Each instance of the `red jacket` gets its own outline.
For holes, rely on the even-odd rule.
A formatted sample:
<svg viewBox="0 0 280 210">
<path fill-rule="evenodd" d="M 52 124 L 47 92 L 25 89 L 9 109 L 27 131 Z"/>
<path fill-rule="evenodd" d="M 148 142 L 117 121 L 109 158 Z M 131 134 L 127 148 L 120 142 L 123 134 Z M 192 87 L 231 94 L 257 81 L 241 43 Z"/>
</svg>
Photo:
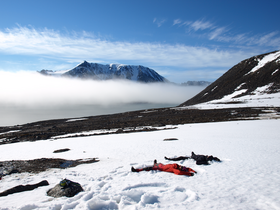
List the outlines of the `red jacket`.
<svg viewBox="0 0 280 210">
<path fill-rule="evenodd" d="M 195 172 L 193 169 L 185 167 L 182 167 L 185 169 L 181 170 L 183 169 L 180 170 L 179 168 L 181 167 L 177 164 L 167 164 L 165 165 L 161 163 L 159 163 L 154 165 L 152 170 L 158 170 L 162 171 L 169 172 L 179 175 L 182 175 L 193 176 L 193 172 L 194 174 Z"/>
</svg>

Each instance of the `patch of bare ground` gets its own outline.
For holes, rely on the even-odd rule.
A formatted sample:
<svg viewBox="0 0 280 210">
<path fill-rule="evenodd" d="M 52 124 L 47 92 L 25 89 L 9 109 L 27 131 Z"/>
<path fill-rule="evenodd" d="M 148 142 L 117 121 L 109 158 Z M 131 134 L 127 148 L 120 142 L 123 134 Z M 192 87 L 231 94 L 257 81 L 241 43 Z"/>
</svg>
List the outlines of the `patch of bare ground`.
<svg viewBox="0 0 280 210">
<path fill-rule="evenodd" d="M 86 159 L 70 160 L 55 158 L 40 158 L 42 159 L 26 160 L 20 160 L 4 161 L 0 161 L 0 171 L 2 175 L 2 176 L 7 175 L 9 175 L 13 173 L 22 173 L 26 172 L 31 173 L 37 173 L 45 171 L 48 169 L 53 168 L 58 168 L 62 169 L 77 166 L 81 164 L 85 164 L 92 163 L 100 161 L 99 160 L 95 158 Z"/>
<path fill-rule="evenodd" d="M 107 115 L 95 116 L 87 117 L 83 120 L 79 120 L 63 119 L 43 121 L 14 126 L 4 127 L 0 127 L 0 145 L 5 144 L 29 141 L 36 141 L 41 140 L 54 139 L 58 136 L 73 134 L 71 137 L 80 136 L 114 134 L 122 133 L 155 131 L 170 128 L 164 127 L 167 125 L 174 125 L 194 123 L 217 122 L 238 120 L 257 119 L 267 113 L 268 110 L 273 110 L 276 114 L 276 116 L 280 116 L 279 113 L 280 107 L 260 107 L 220 109 L 213 109 L 205 110 L 193 109 L 186 107 L 174 107 L 172 108 L 167 108 L 144 110 L 129 112 Z M 94 131 L 98 130 L 109 131 L 111 132 L 101 132 L 93 134 L 87 134 L 84 132 Z M 77 133 L 80 135 L 75 135 Z"/>
</svg>

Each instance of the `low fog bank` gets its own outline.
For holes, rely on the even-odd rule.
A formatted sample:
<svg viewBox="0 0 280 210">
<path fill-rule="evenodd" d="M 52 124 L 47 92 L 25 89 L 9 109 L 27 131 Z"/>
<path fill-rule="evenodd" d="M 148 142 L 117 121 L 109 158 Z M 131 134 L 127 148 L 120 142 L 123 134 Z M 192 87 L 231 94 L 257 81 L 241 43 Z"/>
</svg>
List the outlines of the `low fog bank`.
<svg viewBox="0 0 280 210">
<path fill-rule="evenodd" d="M 170 84 L 160 83 L 146 84 L 123 80 L 115 80 L 99 81 L 75 79 L 57 77 L 45 76 L 35 72 L 20 72 L 16 73 L 4 72 L 0 72 L 0 83 L 1 93 L 0 91 L 1 104 L 34 107 L 42 106 L 46 107 L 55 106 L 62 106 L 86 104 L 107 106 L 114 104 L 139 103 L 149 103 L 180 104 L 197 93 L 203 88 L 199 87 L 183 87 Z"/>
<path fill-rule="evenodd" d="M 77 117 L 116 113 L 121 112 L 153 108 L 172 107 L 180 104 L 192 97 L 206 87 L 187 87 L 170 84 L 157 83 L 149 84 L 138 83 L 130 81 L 118 80 L 98 81 L 74 79 L 46 76 L 40 74 L 36 72 L 19 72 L 13 73 L 0 71 L 0 113 L 1 115 L 0 126 L 20 124 L 41 120 Z"/>
<path fill-rule="evenodd" d="M 130 111 L 140 110 L 153 108 L 157 108 L 172 107 L 179 104 L 170 105 L 172 104 L 152 104 L 136 103 L 134 104 L 127 104 L 107 106 L 91 105 L 75 105 L 77 106 L 72 105 L 63 107 L 49 107 L 36 108 L 13 106 L 0 106 L 0 126 L 11 126 L 24 124 L 38 121 L 55 119 L 72 118 L 84 117 L 100 115 L 119 113 Z"/>
</svg>

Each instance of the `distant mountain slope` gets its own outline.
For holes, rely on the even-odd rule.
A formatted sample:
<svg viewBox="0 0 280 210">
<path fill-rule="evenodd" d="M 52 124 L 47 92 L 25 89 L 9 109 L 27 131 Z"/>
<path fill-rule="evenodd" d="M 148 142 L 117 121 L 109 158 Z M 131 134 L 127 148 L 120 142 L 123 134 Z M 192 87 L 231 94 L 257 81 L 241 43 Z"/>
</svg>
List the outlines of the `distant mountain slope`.
<svg viewBox="0 0 280 210">
<path fill-rule="evenodd" d="M 206 88 L 201 92 L 189 100 L 178 106 L 188 106 L 198 104 L 215 100 L 218 104 L 220 99 L 228 99 L 224 101 L 226 101 L 229 103 L 234 103 L 234 100 L 243 96 L 254 95 L 258 92 L 269 94 L 276 93 L 280 92 L 280 51 L 276 51 L 264 54 L 252 57 L 248 59 L 242 61 L 234 66 L 218 79 Z"/>
<path fill-rule="evenodd" d="M 89 63 L 85 61 L 72 69 L 67 71 L 57 71 L 55 72 L 51 70 L 43 70 L 39 72 L 46 75 L 52 75 L 72 77 L 78 78 L 89 79 L 101 80 L 118 79 L 124 79 L 141 82 L 168 82 L 165 78 L 152 69 L 139 65 L 138 66 L 118 64 L 108 64 L 106 65 L 94 63 Z"/>
<path fill-rule="evenodd" d="M 183 86 L 207 86 L 211 84 L 211 82 L 205 81 L 188 81 L 180 84 Z"/>
</svg>

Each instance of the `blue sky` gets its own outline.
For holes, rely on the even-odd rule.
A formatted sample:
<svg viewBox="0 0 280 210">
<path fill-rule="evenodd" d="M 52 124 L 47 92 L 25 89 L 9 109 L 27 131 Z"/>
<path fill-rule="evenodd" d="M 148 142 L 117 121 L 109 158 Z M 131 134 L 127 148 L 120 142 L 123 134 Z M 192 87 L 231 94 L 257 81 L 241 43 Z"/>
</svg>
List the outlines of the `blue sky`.
<svg viewBox="0 0 280 210">
<path fill-rule="evenodd" d="M 170 81 L 179 83 L 191 80 L 199 80 L 214 81 L 234 65 L 243 60 L 252 56 L 280 49 L 280 24 L 279 1 L 223 0 L 140 0 L 50 0 L 46 1 L 30 0 L 2 0 L 0 4 L 0 70 L 13 72 L 22 70 L 35 71 L 44 69 L 59 70 L 71 69 L 85 60 L 104 64 L 115 63 L 146 66 L 155 70 Z"/>
</svg>

